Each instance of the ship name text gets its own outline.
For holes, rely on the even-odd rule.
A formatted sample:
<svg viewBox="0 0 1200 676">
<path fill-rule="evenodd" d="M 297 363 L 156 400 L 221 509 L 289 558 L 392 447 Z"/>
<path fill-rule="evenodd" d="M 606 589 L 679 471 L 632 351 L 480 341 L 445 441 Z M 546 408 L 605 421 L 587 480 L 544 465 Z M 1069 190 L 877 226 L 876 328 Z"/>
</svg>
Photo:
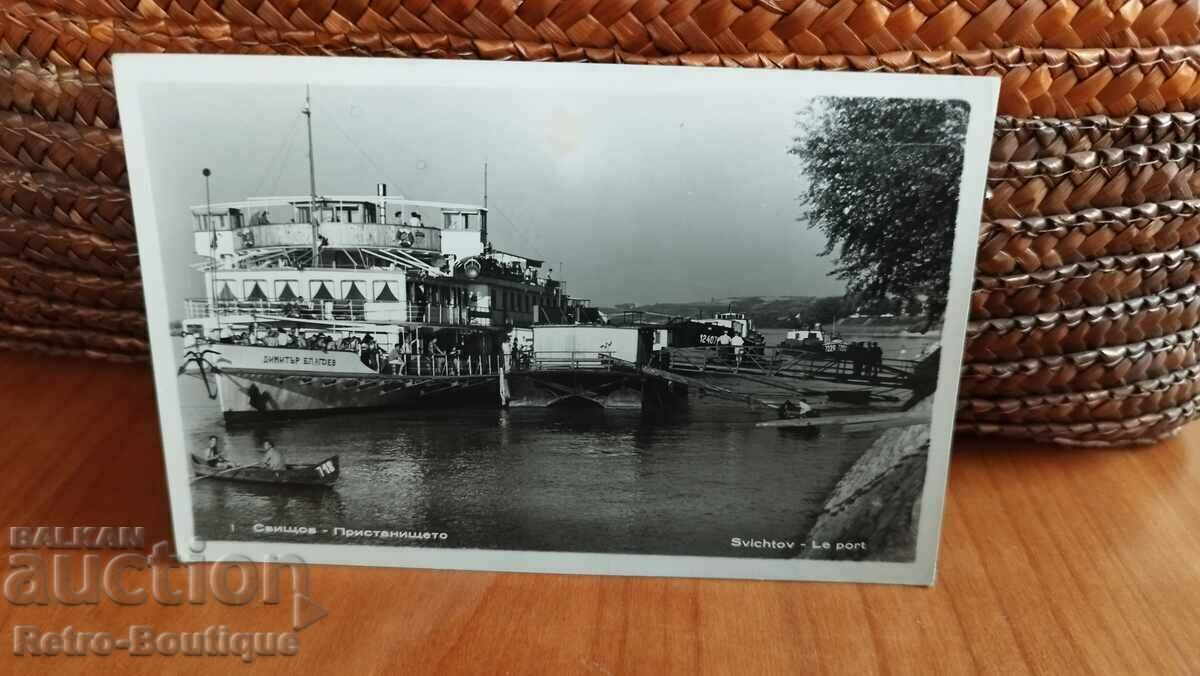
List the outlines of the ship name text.
<svg viewBox="0 0 1200 676">
<path fill-rule="evenodd" d="M 306 356 L 302 357 L 289 355 L 268 354 L 263 356 L 263 364 L 268 365 L 288 365 L 319 366 L 332 367 L 337 365 L 337 360 L 333 358 Z"/>
</svg>

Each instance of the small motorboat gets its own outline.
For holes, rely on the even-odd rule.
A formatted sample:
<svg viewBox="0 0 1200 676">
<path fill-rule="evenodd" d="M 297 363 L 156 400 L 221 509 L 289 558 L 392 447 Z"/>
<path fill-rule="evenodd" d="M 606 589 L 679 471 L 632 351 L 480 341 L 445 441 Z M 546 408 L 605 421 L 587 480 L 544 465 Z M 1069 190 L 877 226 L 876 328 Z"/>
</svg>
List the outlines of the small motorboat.
<svg viewBox="0 0 1200 676">
<path fill-rule="evenodd" d="M 314 486 L 331 486 L 340 477 L 339 456 L 335 455 L 313 464 L 288 464 L 284 470 L 273 470 L 261 465 L 210 465 L 197 456 L 191 455 L 192 465 L 196 480 L 206 479 L 241 482 Z"/>
</svg>

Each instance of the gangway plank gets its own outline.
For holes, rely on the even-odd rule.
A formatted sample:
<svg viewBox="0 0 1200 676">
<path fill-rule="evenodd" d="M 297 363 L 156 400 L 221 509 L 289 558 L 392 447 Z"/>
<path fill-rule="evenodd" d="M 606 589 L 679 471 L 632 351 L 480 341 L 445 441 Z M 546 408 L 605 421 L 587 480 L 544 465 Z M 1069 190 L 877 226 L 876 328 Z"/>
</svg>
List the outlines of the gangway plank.
<svg viewBox="0 0 1200 676">
<path fill-rule="evenodd" d="M 909 379 L 897 376 L 858 376 L 847 373 L 837 373 L 825 368 L 804 368 L 797 363 L 791 367 L 770 369 L 760 368 L 748 363 L 738 366 L 710 363 L 701 365 L 687 362 L 672 363 L 671 370 L 698 373 L 707 372 L 748 377 L 754 375 L 760 376 L 806 380 L 818 380 L 845 384 L 897 388 L 905 388 L 909 386 Z"/>
<path fill-rule="evenodd" d="M 779 409 L 781 404 L 774 403 L 746 394 L 737 393 L 732 390 L 698 379 L 689 377 L 675 372 L 644 365 L 640 367 L 633 363 L 613 357 L 608 357 L 613 364 L 625 368 L 637 371 L 649 376 L 692 387 L 702 390 L 720 398 L 763 406 L 772 409 Z"/>
<path fill-rule="evenodd" d="M 918 360 L 888 359 L 872 364 L 857 361 L 838 352 L 805 353 L 783 348 L 750 348 L 736 361 L 732 354 L 722 357 L 719 348 L 705 347 L 672 348 L 669 369 L 674 372 L 705 373 L 709 372 L 732 375 L 801 380 L 818 380 L 850 385 L 924 391 L 932 387 L 940 352 L 935 352 Z"/>
</svg>

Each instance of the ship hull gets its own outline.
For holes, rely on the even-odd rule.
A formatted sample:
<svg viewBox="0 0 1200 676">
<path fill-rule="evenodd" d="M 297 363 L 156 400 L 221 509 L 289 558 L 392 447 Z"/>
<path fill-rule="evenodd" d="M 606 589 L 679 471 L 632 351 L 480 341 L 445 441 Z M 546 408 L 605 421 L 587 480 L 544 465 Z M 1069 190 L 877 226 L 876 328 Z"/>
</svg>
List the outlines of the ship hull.
<svg viewBox="0 0 1200 676">
<path fill-rule="evenodd" d="M 352 410 L 410 408 L 451 404 L 460 406 L 498 403 L 498 375 L 494 373 L 447 373 L 444 364 L 438 373 L 429 373 L 428 363 L 423 372 L 400 375 L 380 374 L 363 363 L 356 353 L 289 348 L 215 344 L 204 346 L 205 376 L 216 384 L 215 392 L 225 419 L 299 416 Z M 199 366 L 193 360 L 186 369 L 197 373 Z"/>
<path fill-rule="evenodd" d="M 214 392 L 227 422 L 275 417 L 301 417 L 347 411 L 483 406 L 532 407 L 584 406 L 611 409 L 639 409 L 676 398 L 674 392 L 661 391 L 666 385 L 639 373 L 609 367 L 601 360 L 564 359 L 561 352 L 549 352 L 552 358 L 539 363 L 537 367 L 504 372 L 498 362 L 464 361 L 458 367 L 444 361 L 410 360 L 412 366 L 405 374 L 382 374 L 365 365 L 355 353 L 239 345 L 206 345 L 206 378 L 215 385 Z"/>
<path fill-rule="evenodd" d="M 223 413 L 227 420 L 236 420 L 335 413 L 344 411 L 419 408 L 451 404 L 460 406 L 496 403 L 497 397 L 497 376 L 479 376 L 415 378 L 376 375 L 358 376 L 327 376 L 304 373 L 284 373 L 224 371 L 219 374 L 219 397 Z"/>
</svg>

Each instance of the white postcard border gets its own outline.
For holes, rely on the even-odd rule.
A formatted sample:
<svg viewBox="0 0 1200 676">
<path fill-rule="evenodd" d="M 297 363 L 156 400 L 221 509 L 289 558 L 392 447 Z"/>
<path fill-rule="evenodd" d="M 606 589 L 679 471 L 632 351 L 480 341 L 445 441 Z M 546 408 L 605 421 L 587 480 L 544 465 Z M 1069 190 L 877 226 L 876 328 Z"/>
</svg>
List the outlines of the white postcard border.
<svg viewBox="0 0 1200 676">
<path fill-rule="evenodd" d="M 258 560 L 270 555 L 297 555 L 312 563 L 545 573 L 845 581 L 932 585 L 944 504 L 954 418 L 981 210 L 986 190 L 986 172 L 999 87 L 999 78 L 770 70 L 591 64 L 256 56 L 116 54 L 113 63 L 137 232 L 175 541 L 181 561 L 243 556 Z M 164 281 L 166 277 L 155 219 L 155 201 L 141 105 L 144 84 L 167 82 L 224 84 L 285 83 L 342 85 L 585 90 L 712 92 L 716 95 L 769 96 L 773 87 L 802 88 L 808 96 L 854 96 L 965 100 L 970 110 L 938 384 L 934 398 L 930 445 L 920 515 L 916 560 L 910 563 L 762 559 L 656 555 L 581 553 L 208 540 L 200 553 L 192 549 L 195 531 L 190 492 L 191 469 L 188 461 Z"/>
</svg>

